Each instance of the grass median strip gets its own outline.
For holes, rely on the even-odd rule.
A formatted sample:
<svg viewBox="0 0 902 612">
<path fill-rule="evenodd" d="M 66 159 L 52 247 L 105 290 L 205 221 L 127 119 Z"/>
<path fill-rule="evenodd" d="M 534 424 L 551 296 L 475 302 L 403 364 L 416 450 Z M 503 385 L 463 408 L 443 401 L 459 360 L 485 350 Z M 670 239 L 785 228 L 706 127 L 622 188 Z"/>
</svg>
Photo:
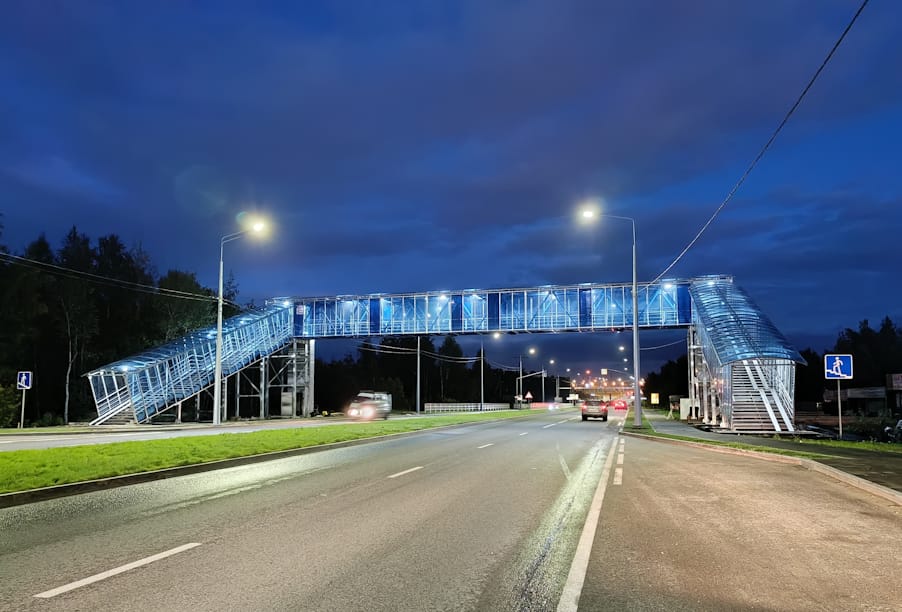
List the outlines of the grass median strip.
<svg viewBox="0 0 902 612">
<path fill-rule="evenodd" d="M 133 441 L 57 448 L 0 452 L 0 493 L 8 493 L 169 468 L 266 453 L 422 430 L 449 425 L 526 416 L 529 411 L 499 411 L 490 413 L 434 416 L 412 419 L 391 419 L 387 421 L 238 433 L 228 433 L 145 441 Z"/>
</svg>

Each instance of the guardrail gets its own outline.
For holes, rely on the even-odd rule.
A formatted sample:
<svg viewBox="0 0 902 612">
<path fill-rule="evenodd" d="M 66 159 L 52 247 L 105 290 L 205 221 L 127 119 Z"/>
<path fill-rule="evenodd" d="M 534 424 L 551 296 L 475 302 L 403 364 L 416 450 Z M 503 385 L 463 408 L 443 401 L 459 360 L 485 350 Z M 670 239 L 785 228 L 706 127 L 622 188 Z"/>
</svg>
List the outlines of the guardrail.
<svg viewBox="0 0 902 612">
<path fill-rule="evenodd" d="M 426 403 L 424 406 L 424 413 L 431 413 L 462 412 L 476 412 L 489 411 L 506 410 L 510 409 L 510 404 L 504 403 L 489 403 L 481 404 L 477 402 L 475 403 Z"/>
</svg>

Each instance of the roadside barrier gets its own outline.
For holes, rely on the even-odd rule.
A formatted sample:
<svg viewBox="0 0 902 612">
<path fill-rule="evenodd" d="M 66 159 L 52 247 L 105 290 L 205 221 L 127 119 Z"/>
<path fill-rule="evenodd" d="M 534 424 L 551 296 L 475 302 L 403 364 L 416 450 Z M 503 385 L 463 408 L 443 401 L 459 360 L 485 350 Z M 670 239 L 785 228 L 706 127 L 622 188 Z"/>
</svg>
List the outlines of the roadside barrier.
<svg viewBox="0 0 902 612">
<path fill-rule="evenodd" d="M 488 403 L 482 404 L 482 410 L 479 402 L 474 403 L 426 403 L 424 406 L 424 413 L 431 413 L 466 412 L 476 412 L 491 411 L 506 410 L 510 409 L 510 405 L 505 403 Z"/>
</svg>

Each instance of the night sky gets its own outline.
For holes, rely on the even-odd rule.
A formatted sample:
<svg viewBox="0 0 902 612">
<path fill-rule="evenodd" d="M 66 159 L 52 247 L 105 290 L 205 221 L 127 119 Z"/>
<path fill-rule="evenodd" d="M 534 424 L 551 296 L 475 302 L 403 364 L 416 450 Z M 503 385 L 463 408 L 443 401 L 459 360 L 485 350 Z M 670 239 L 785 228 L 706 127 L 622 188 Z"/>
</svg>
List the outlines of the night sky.
<svg viewBox="0 0 902 612">
<path fill-rule="evenodd" d="M 587 228 L 575 223 L 575 209 L 587 197 L 600 201 L 605 213 L 634 218 L 638 227 L 638 280 L 651 280 L 667 268 L 715 211 L 791 107 L 859 7 L 859 0 L 651 1 L 518 1 L 126 2 L 5 1 L 0 28 L 0 181 L 3 242 L 17 254 L 43 231 L 56 248 L 73 224 L 94 239 L 112 233 L 148 252 L 161 275 L 171 268 L 196 272 L 203 285 L 216 287 L 220 236 L 236 231 L 240 211 L 260 211 L 270 216 L 275 229 L 265 244 L 243 239 L 226 245 L 225 266 L 235 274 L 242 302 L 284 295 L 306 296 L 630 281 L 630 224 L 611 218 Z M 780 135 L 718 218 L 667 275 L 675 278 L 730 273 L 798 348 L 830 348 L 841 329 L 888 316 L 902 324 L 902 31 L 902 3 L 874 0 L 865 10 Z M 619 364 L 616 345 L 630 343 L 628 334 L 504 338 L 487 348 L 491 360 L 510 366 L 527 343 L 564 368 Z M 679 345 L 643 352 L 644 372 L 686 349 Z M 641 338 L 646 347 L 679 342 L 684 333 L 647 332 Z"/>
</svg>

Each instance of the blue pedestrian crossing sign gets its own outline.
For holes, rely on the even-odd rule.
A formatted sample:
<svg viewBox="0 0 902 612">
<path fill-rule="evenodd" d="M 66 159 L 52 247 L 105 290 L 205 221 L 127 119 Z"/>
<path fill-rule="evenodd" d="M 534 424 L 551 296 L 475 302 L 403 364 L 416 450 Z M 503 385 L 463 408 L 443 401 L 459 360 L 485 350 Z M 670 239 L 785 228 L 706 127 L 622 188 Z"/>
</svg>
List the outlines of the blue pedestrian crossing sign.
<svg viewBox="0 0 902 612">
<path fill-rule="evenodd" d="M 853 359 L 852 355 L 846 354 L 828 354 L 824 356 L 825 366 L 825 379 L 853 379 Z"/>
<path fill-rule="evenodd" d="M 17 377 L 17 390 L 27 390 L 31 388 L 32 384 L 32 371 L 19 371 Z"/>
</svg>

